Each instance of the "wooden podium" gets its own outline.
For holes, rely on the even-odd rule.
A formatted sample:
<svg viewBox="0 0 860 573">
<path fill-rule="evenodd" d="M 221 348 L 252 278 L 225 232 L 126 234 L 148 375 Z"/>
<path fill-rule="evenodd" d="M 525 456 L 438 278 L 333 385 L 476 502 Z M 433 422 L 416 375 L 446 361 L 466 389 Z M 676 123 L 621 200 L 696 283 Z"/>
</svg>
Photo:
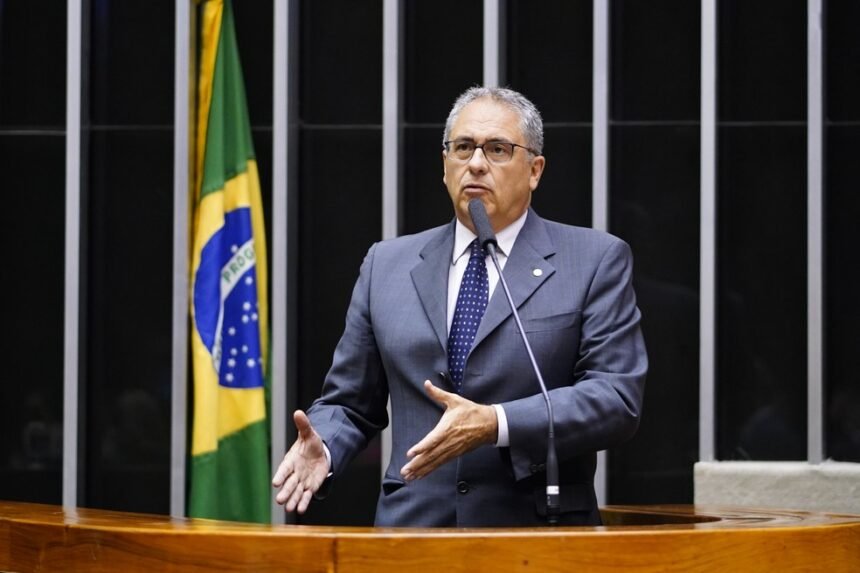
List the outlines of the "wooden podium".
<svg viewBox="0 0 860 573">
<path fill-rule="evenodd" d="M 603 508 L 604 527 L 504 529 L 416 529 L 259 525 L 85 509 L 66 510 L 57 506 L 0 501 L 0 571 L 26 572 L 37 571 L 191 571 L 414 572 L 448 573 L 485 571 L 582 572 L 676 572 L 727 571 L 734 573 L 753 571 L 786 573 L 798 571 L 860 572 L 860 516 L 708 506 L 614 506 Z"/>
</svg>

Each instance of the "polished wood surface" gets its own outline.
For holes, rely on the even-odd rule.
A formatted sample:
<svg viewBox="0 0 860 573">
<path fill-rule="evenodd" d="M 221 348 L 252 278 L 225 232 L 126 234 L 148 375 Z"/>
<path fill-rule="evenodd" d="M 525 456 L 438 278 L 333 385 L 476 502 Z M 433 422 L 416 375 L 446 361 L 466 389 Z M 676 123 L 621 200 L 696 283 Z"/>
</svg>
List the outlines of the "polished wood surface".
<svg viewBox="0 0 860 573">
<path fill-rule="evenodd" d="M 43 571 L 261 571 L 358 572 L 402 571 L 444 573 L 484 571 L 587 572 L 631 571 L 642 572 L 672 571 L 791 572 L 801 571 L 860 572 L 860 516 L 708 506 L 612 506 L 603 509 L 604 527 L 517 529 L 417 529 L 254 525 L 85 509 L 68 510 L 55 506 L 0 501 L 0 570 L 20 572 Z"/>
</svg>

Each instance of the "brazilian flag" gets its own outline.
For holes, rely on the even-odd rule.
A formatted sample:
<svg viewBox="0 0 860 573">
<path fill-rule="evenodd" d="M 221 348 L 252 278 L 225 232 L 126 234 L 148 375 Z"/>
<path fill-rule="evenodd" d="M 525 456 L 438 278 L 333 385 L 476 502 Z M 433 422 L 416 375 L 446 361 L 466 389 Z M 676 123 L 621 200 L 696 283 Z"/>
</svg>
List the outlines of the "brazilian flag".
<svg viewBox="0 0 860 573">
<path fill-rule="evenodd" d="M 268 317 L 266 251 L 260 189 L 230 0 L 206 0 L 200 4 L 200 39 L 196 149 L 196 198 L 192 232 L 193 240 L 191 283 L 192 352 L 194 387 L 192 454 L 190 469 L 189 516 L 245 521 L 269 522 L 270 501 L 269 462 L 264 380 L 266 375 L 268 340 Z"/>
</svg>

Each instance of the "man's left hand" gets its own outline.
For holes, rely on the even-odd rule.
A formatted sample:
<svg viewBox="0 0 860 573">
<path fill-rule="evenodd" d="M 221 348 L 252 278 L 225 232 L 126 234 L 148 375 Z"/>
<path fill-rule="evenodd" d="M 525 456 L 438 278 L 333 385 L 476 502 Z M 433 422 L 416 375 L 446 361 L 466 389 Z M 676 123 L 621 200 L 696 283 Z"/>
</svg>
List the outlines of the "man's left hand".
<svg viewBox="0 0 860 573">
<path fill-rule="evenodd" d="M 401 469 L 401 474 L 407 481 L 422 478 L 443 464 L 484 444 L 496 443 L 498 430 L 498 422 L 494 406 L 477 404 L 458 395 L 444 391 L 434 386 L 429 380 L 425 380 L 424 385 L 426 391 L 431 398 L 445 407 L 445 412 L 433 430 L 407 452 L 407 457 L 412 460 Z"/>
</svg>

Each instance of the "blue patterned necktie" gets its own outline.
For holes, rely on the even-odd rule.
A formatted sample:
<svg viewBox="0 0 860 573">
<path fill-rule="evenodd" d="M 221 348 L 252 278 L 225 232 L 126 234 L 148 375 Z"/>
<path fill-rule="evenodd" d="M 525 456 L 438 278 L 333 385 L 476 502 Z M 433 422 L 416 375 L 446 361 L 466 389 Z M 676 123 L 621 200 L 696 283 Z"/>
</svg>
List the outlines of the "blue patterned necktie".
<svg viewBox="0 0 860 573">
<path fill-rule="evenodd" d="M 448 350 L 449 372 L 455 389 L 459 394 L 462 383 L 466 359 L 474 341 L 479 325 L 487 306 L 488 300 L 489 284 L 486 263 L 486 251 L 481 248 L 477 239 L 470 244 L 471 252 L 469 262 L 462 279 L 448 340 Z"/>
</svg>

